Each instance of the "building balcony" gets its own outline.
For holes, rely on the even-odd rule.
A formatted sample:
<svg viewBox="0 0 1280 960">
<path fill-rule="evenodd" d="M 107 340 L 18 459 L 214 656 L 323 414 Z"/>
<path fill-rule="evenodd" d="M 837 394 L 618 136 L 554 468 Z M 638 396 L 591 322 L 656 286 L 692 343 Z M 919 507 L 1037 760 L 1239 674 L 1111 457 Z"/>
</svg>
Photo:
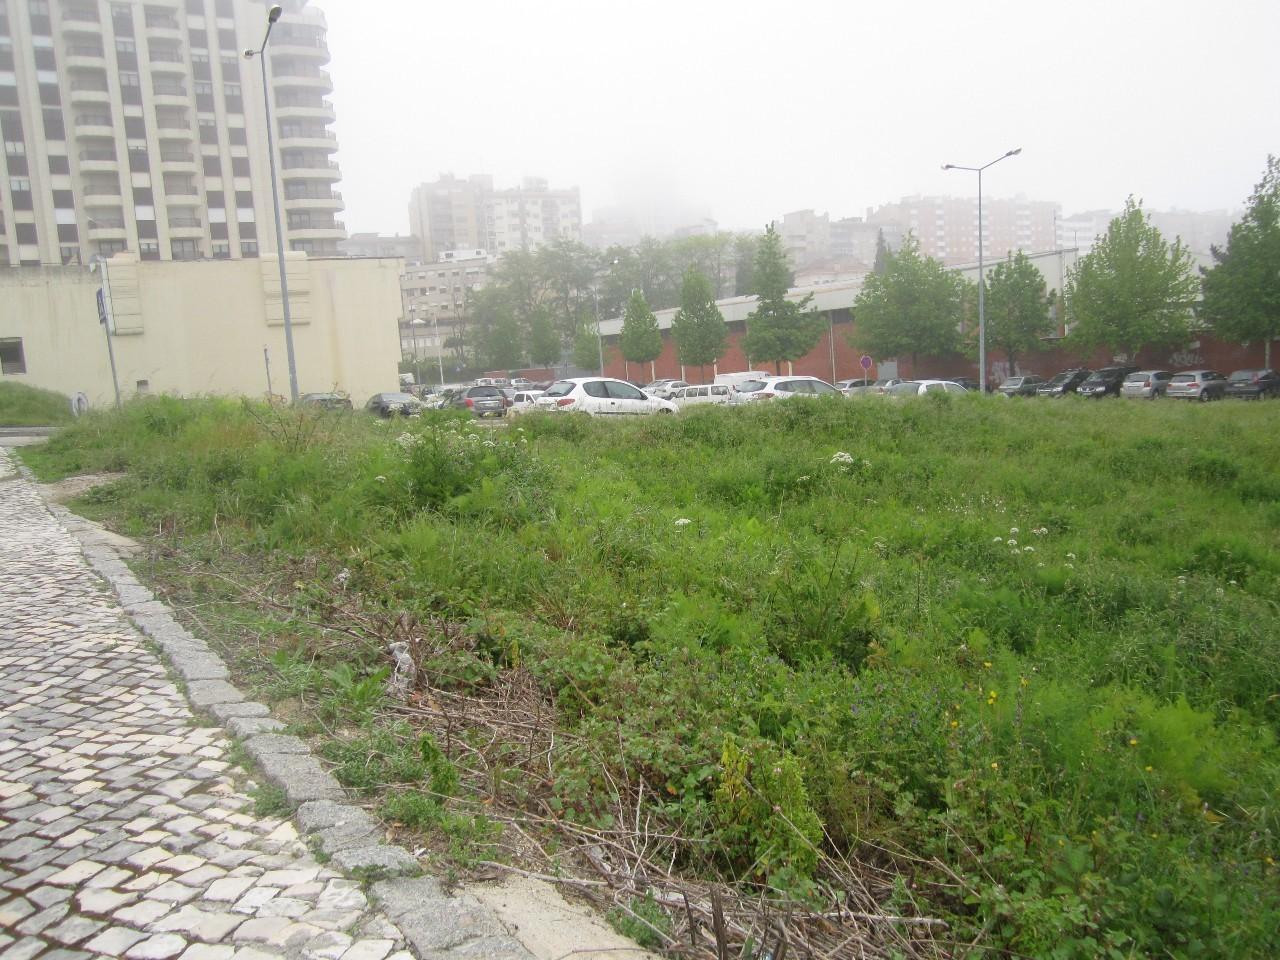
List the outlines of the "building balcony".
<svg viewBox="0 0 1280 960">
<path fill-rule="evenodd" d="M 326 101 L 318 105 L 312 102 L 291 102 L 286 98 L 276 98 L 275 112 L 277 119 L 298 119 L 315 120 L 324 123 L 333 123 L 336 119 L 336 114 L 332 105 Z"/>
<path fill-rule="evenodd" d="M 292 164 L 285 163 L 281 165 L 283 180 L 322 180 L 334 182 L 342 179 L 339 165 L 333 161 L 323 164 L 318 161 L 310 161 L 296 162 Z"/>
<path fill-rule="evenodd" d="M 144 27 L 145 33 L 148 39 L 167 40 L 177 42 L 182 42 L 183 34 L 179 20 L 167 18 L 154 18 L 148 17 Z"/>
<path fill-rule="evenodd" d="M 153 51 L 145 65 L 154 74 L 162 73 L 167 75 L 174 74 L 186 76 L 188 72 L 188 68 L 180 53 L 171 53 L 167 51 L 163 53 Z"/>
<path fill-rule="evenodd" d="M 177 139 L 192 140 L 195 136 L 189 122 L 184 119 L 168 118 L 157 120 L 156 125 L 159 130 L 163 131 L 162 135 L 163 139 Z"/>
<path fill-rule="evenodd" d="M 299 59 L 304 59 L 313 64 L 326 64 L 331 60 L 328 45 L 322 41 L 310 41 L 300 38 L 287 37 L 273 38 L 271 49 L 273 54 L 280 57 L 287 56 Z"/>
<path fill-rule="evenodd" d="M 331 130 L 300 133 L 281 134 L 277 142 L 280 149 L 306 149 L 331 153 L 336 153 L 338 149 L 336 134 Z"/>
<path fill-rule="evenodd" d="M 190 106 L 190 97 L 186 87 L 165 85 L 160 87 L 153 87 L 153 103 L 158 107 L 168 106 L 173 107 L 185 107 Z"/>
<path fill-rule="evenodd" d="M 118 183 L 87 183 L 82 186 L 81 193 L 87 197 L 118 197 L 122 196 L 121 188 Z"/>
<path fill-rule="evenodd" d="M 307 196 L 285 197 L 283 203 L 284 208 L 288 211 L 316 210 L 323 211 L 336 211 L 344 209 L 344 202 L 341 194 L 335 192 L 327 195 L 317 196 Z"/>
<path fill-rule="evenodd" d="M 173 173 L 198 173 L 198 160 L 192 152 L 177 150 L 162 150 L 159 158 L 161 171 Z"/>
<path fill-rule="evenodd" d="M 84 173 L 102 172 L 109 173 L 114 173 L 119 170 L 120 162 L 114 149 L 81 150 L 78 155 L 79 165 L 79 170 Z"/>
<path fill-rule="evenodd" d="M 105 53 L 103 48 L 98 44 L 68 43 L 66 49 L 64 63 L 65 69 L 72 70 L 82 68 L 101 70 L 105 67 Z"/>
<path fill-rule="evenodd" d="M 334 221 L 329 225 L 299 226 L 286 226 L 286 233 L 289 240 L 338 240 L 346 238 L 345 225 L 340 221 Z"/>
<path fill-rule="evenodd" d="M 198 217 L 184 216 L 170 216 L 167 223 L 170 236 L 176 239 L 203 239 L 205 235 L 204 223 Z"/>
<path fill-rule="evenodd" d="M 116 132 L 110 114 L 82 114 L 75 117 L 75 130 L 77 138 L 95 138 L 102 137 L 113 138 Z"/>
<path fill-rule="evenodd" d="M 331 78 L 328 72 L 323 70 L 303 71 L 295 67 L 282 68 L 283 72 L 273 71 L 272 82 L 274 88 L 300 88 L 317 90 L 327 93 L 332 92 L 333 86 Z"/>
<path fill-rule="evenodd" d="M 70 103 L 95 104 L 109 104 L 111 97 L 109 89 L 81 84 L 72 80 L 69 96 Z"/>
</svg>

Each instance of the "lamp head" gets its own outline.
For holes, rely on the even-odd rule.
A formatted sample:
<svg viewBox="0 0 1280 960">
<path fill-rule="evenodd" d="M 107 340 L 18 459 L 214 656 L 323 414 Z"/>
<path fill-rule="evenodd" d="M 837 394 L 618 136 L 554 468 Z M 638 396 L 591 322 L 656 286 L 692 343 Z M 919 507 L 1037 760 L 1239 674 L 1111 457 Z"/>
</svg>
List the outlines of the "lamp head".
<svg viewBox="0 0 1280 960">
<path fill-rule="evenodd" d="M 258 52 L 250 48 L 245 49 L 243 54 L 245 59 L 252 59 L 256 54 Z"/>
<path fill-rule="evenodd" d="M 1005 156 L 1014 156 L 1018 155 L 1022 152 L 1022 148 L 1017 148 L 1008 152 Z"/>
<path fill-rule="evenodd" d="M 945 171 L 946 170 L 954 169 L 954 165 L 950 164 L 944 164 L 941 169 Z"/>
<path fill-rule="evenodd" d="M 278 4 L 271 6 L 268 15 L 268 21 L 271 25 L 278 21 L 282 13 L 282 6 Z"/>
</svg>

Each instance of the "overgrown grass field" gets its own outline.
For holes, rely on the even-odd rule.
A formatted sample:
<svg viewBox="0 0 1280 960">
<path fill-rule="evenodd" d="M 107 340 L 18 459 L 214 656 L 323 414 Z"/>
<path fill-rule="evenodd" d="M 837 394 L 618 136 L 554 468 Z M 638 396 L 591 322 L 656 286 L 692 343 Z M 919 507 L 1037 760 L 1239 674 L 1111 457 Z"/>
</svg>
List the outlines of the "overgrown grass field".
<svg viewBox="0 0 1280 960">
<path fill-rule="evenodd" d="M 514 760 L 493 793 L 583 825 L 608 826 L 623 782 L 635 786 L 657 833 L 678 835 L 675 865 L 682 874 L 764 884 L 802 900 L 829 897 L 822 862 L 837 854 L 892 870 L 902 879 L 882 906 L 946 918 L 951 943 L 1035 957 L 1267 957 L 1280 955 L 1280 749 L 1280 441 L 1280 405 L 1009 401 L 941 396 L 906 402 L 788 402 L 623 423 L 534 414 L 498 431 L 447 418 L 397 424 L 278 415 L 228 402 L 155 399 L 84 418 L 24 458 L 42 475 L 125 469 L 129 477 L 94 494 L 86 508 L 216 570 L 225 557 L 248 557 L 263 587 L 262 672 L 280 696 L 334 686 L 327 751 L 349 783 L 379 800 L 390 819 L 490 840 L 483 818 L 450 815 L 462 798 L 456 754 L 424 734 L 410 753 L 377 744 L 405 740 L 405 715 L 382 711 L 386 650 L 322 643 L 305 625 L 357 598 L 361 616 L 400 617 L 421 673 L 415 682 L 477 698 L 517 670 L 532 678 L 564 737 L 540 783 Z M 219 595 L 208 585 L 193 592 L 192 610 Z"/>
<path fill-rule="evenodd" d="M 54 426 L 70 421 L 72 417 L 69 398 L 59 393 L 32 387 L 23 383 L 0 383 L 0 426 Z"/>
</svg>

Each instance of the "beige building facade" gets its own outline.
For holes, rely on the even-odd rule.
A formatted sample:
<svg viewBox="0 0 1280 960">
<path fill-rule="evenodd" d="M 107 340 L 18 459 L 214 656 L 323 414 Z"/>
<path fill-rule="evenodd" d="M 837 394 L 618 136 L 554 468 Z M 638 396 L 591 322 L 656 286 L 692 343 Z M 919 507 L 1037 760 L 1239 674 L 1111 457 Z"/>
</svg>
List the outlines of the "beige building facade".
<svg viewBox="0 0 1280 960">
<path fill-rule="evenodd" d="M 275 251 L 276 241 L 260 61 L 244 59 L 245 48 L 259 48 L 267 25 L 267 3 L 253 0 L 0 0 L 0 132 L 7 166 L 0 187 L 0 266 L 85 263 L 126 250 L 144 260 L 240 259 Z M 335 256 L 346 229 L 336 216 L 344 204 L 333 186 L 340 179 L 329 73 L 325 17 L 306 0 L 286 0 L 282 17 L 272 30 L 267 60 L 286 250 Z"/>
<path fill-rule="evenodd" d="M 866 219 L 869 224 L 891 226 L 916 237 L 922 253 L 951 265 L 978 259 L 979 235 L 978 203 L 976 199 L 945 196 L 915 196 L 869 211 Z M 984 197 L 982 213 L 983 258 L 1001 258 L 1011 251 L 1040 251 L 1054 249 L 1059 243 L 1057 222 L 1060 216 L 1060 205 L 1051 201 L 1035 201 L 1020 197 L 1011 199 Z"/>
<path fill-rule="evenodd" d="M 268 393 L 268 362 L 272 394 L 288 397 L 289 385 L 277 259 L 167 263 L 141 262 L 123 253 L 93 271 L 78 266 L 0 270 L 0 350 L 5 360 L 0 378 L 70 394 L 83 392 L 95 407 L 113 402 L 113 389 L 105 331 L 98 318 L 97 294 L 102 289 L 113 332 L 111 338 L 122 397 L 146 394 L 264 396 Z M 310 259 L 303 254 L 288 254 L 286 262 L 300 393 L 344 390 L 358 406 L 373 393 L 397 389 L 401 260 Z"/>
<path fill-rule="evenodd" d="M 435 263 L 411 265 L 400 278 L 403 309 L 401 332 L 402 353 L 417 359 L 434 358 L 446 353 L 445 343 L 454 335 L 464 336 L 471 301 L 477 291 L 483 288 L 495 259 L 482 249 L 444 251 Z"/>
</svg>

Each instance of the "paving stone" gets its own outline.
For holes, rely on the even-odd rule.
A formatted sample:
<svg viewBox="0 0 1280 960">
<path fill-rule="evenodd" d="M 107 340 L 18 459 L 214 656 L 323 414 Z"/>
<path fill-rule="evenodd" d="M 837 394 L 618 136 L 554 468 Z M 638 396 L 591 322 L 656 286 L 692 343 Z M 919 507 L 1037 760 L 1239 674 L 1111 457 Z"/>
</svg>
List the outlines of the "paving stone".
<svg viewBox="0 0 1280 960">
<path fill-rule="evenodd" d="M 421 872 L 421 867 L 417 859 L 401 848 L 384 845 L 371 846 L 340 849 L 334 853 L 332 860 L 335 866 L 347 873 L 357 873 L 379 877 L 414 876 Z"/>
<path fill-rule="evenodd" d="M 150 929 L 159 932 L 177 932 L 185 934 L 191 939 L 209 942 L 218 942 L 226 939 L 228 935 L 246 920 L 243 916 L 227 912 L 209 911 L 202 910 L 193 905 L 187 905 L 150 925 Z"/>
<path fill-rule="evenodd" d="M 109 957 L 122 955 L 132 946 L 142 940 L 147 938 L 148 934 L 127 927 L 113 926 L 99 933 L 84 944 L 86 949 Z"/>
<path fill-rule="evenodd" d="M 43 936 L 56 942 L 68 945 L 76 945 L 100 931 L 105 926 L 104 922 L 81 916 L 72 916 L 49 928 L 44 932 Z"/>
<path fill-rule="evenodd" d="M 242 942 L 246 943 L 259 942 L 265 943 L 283 930 L 293 925 L 293 921 L 286 917 L 255 917 L 244 922 L 233 934 L 233 939 L 237 942 Z"/>
<path fill-rule="evenodd" d="M 394 948 L 395 944 L 393 940 L 363 940 L 353 945 L 342 955 L 341 960 L 384 960 Z"/>
<path fill-rule="evenodd" d="M 339 960 L 351 946 L 353 941 L 350 935 L 336 931 L 326 931 L 307 943 L 304 949 L 304 957 L 308 960 Z"/>
<path fill-rule="evenodd" d="M 174 934 L 158 934 L 141 941 L 129 949 L 124 955 L 131 960 L 168 960 L 181 954 L 187 948 L 187 941 L 181 936 Z"/>
<path fill-rule="evenodd" d="M 196 944 L 191 944 L 184 953 L 180 956 L 179 960 L 230 960 L 236 953 L 235 947 L 230 945 Z"/>
</svg>

